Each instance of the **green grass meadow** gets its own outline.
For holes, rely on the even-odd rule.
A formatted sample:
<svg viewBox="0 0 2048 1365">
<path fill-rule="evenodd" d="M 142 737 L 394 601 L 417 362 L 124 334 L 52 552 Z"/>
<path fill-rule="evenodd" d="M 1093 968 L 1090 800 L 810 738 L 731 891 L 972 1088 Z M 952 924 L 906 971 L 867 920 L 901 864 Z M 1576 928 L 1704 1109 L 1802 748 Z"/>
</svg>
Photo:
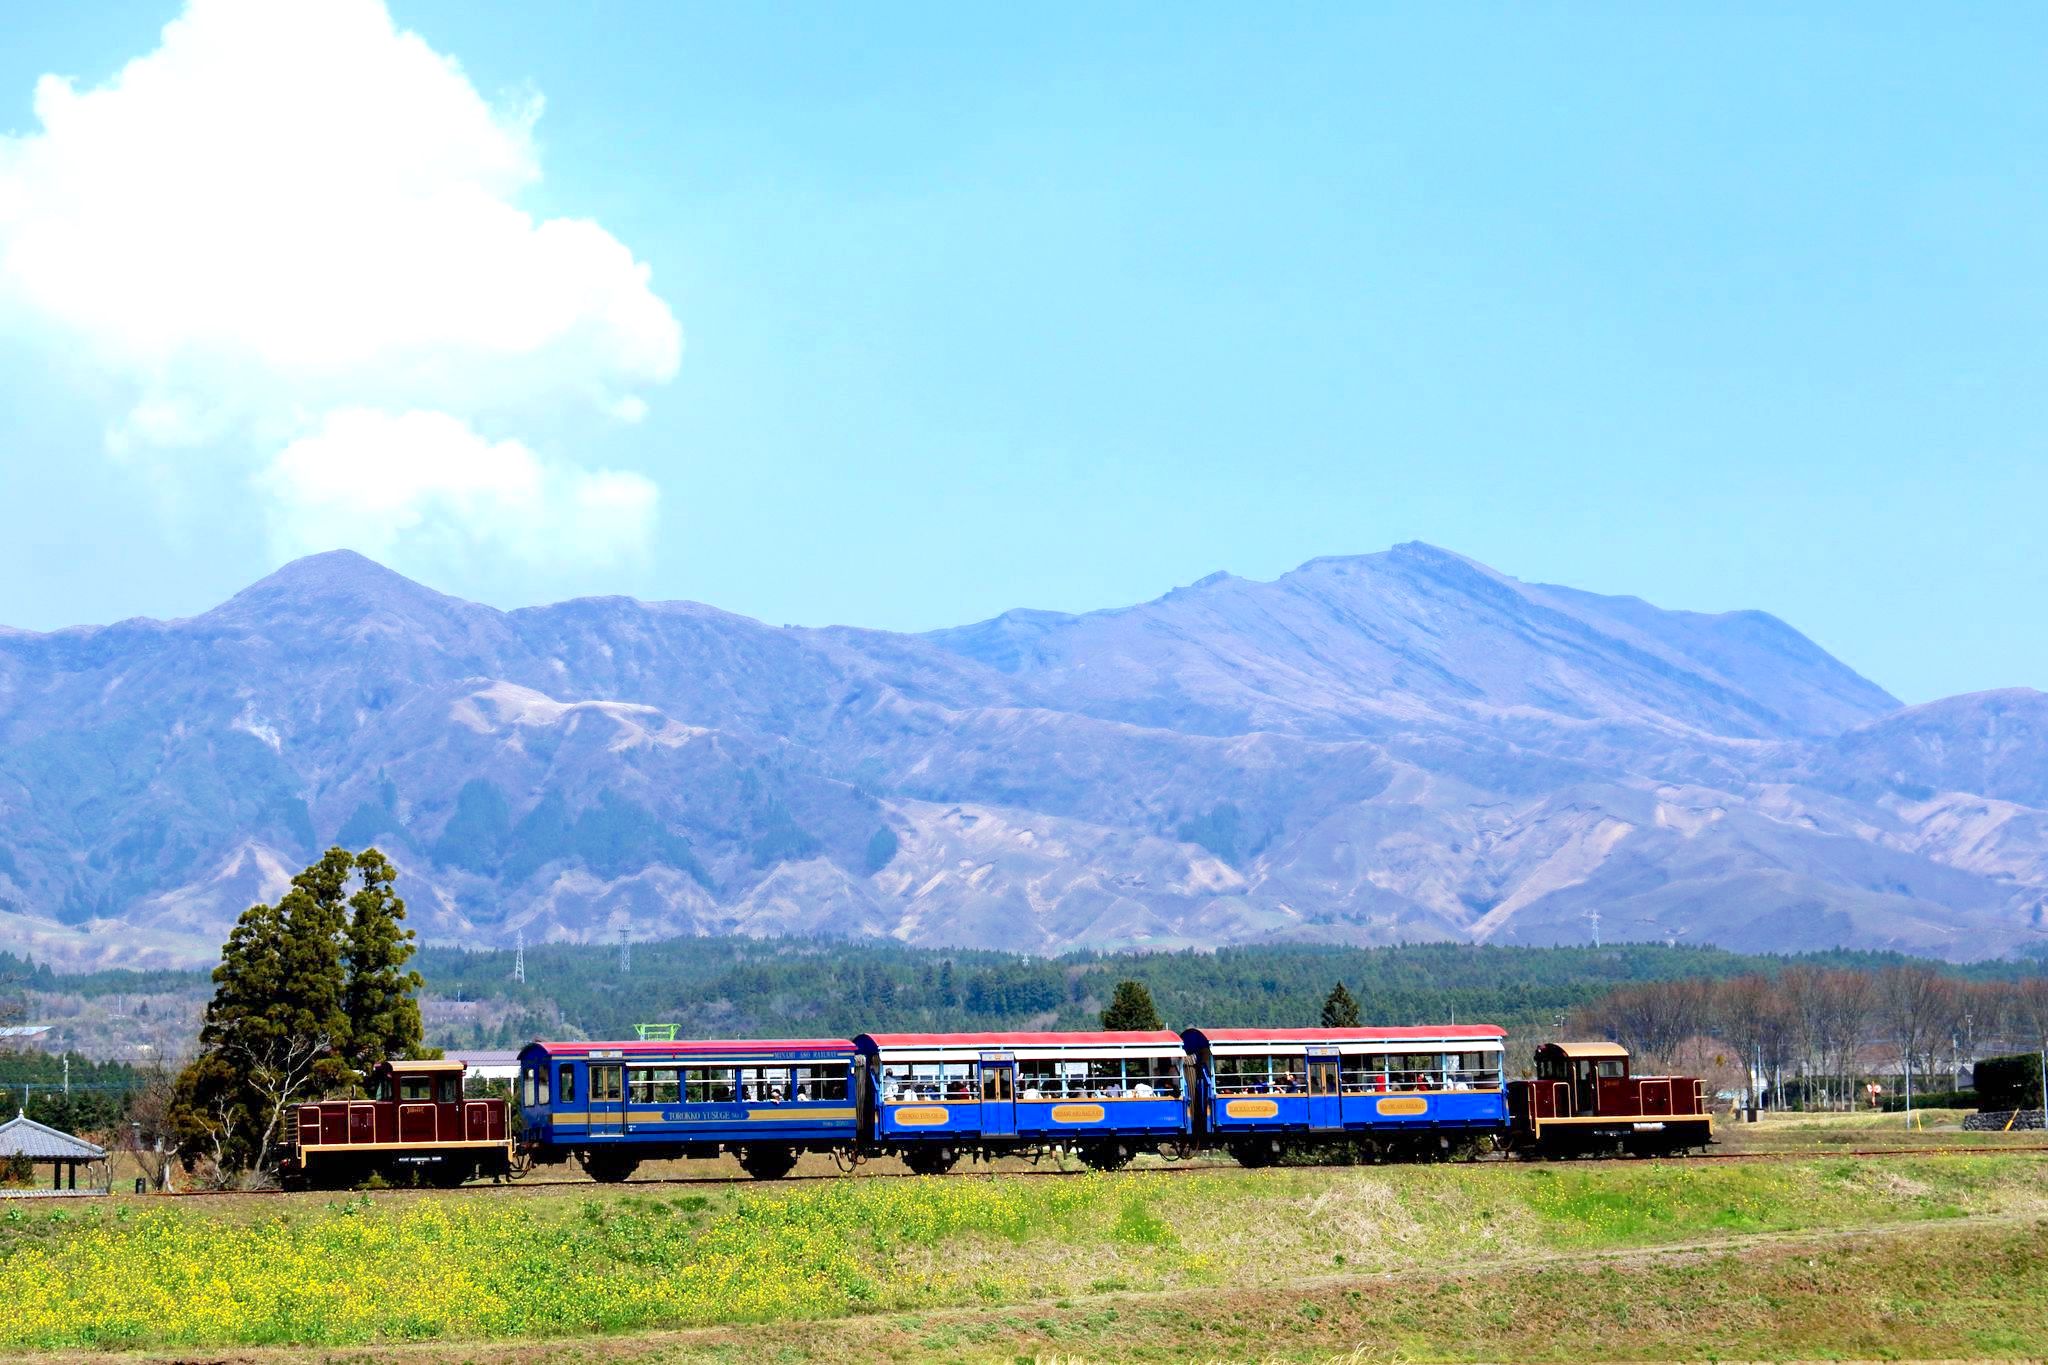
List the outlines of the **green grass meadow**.
<svg viewBox="0 0 2048 1365">
<path fill-rule="evenodd" d="M 394 1343 L 578 1340 L 671 1330 L 1053 1305 L 1085 1299 L 1305 1293 L 1311 1305 L 1361 1277 L 1451 1272 L 1515 1276 L 1597 1254 L 1713 1248 L 1783 1236 L 2048 1216 L 2048 1161 L 2018 1154 L 1726 1163 L 1678 1162 L 1455 1165 L 904 1179 L 866 1177 L 779 1185 L 519 1188 L 451 1196 L 420 1192 L 189 1201 L 138 1199 L 18 1204 L 0 1211 L 0 1351 L 217 1348 L 255 1346 L 368 1347 Z M 1324 1307 L 1327 1338 L 1344 1316 L 1341 1296 Z"/>
</svg>

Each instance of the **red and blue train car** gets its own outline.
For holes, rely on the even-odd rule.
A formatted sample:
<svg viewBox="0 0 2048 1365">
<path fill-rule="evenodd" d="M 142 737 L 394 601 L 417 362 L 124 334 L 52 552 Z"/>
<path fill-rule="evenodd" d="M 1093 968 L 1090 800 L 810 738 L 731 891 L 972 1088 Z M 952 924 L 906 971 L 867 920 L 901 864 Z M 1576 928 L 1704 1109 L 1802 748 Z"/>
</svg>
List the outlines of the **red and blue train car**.
<svg viewBox="0 0 2048 1365">
<path fill-rule="evenodd" d="M 1346 1141 L 1372 1156 L 1436 1156 L 1481 1147 L 1504 1131 L 1508 1115 L 1503 1084 L 1504 1030 L 1488 1025 L 1440 1027 L 1186 1030 L 1181 1037 L 1200 1083 L 1198 1130 L 1206 1145 L 1221 1145 L 1246 1166 L 1269 1164 L 1291 1146 Z"/>
<path fill-rule="evenodd" d="M 1164 1030 L 1148 1032 L 1065 1032 L 862 1034 L 853 1041 L 864 1063 L 863 1143 L 872 1150 L 897 1154 L 916 1172 L 943 1172 L 967 1154 L 987 1156 L 1052 1148 L 1072 1150 L 1091 1166 L 1114 1170 L 1144 1148 L 1161 1148 L 1176 1154 L 1191 1150 L 1192 1098 L 1197 1086 L 1182 1038 Z"/>
<path fill-rule="evenodd" d="M 558 1161 L 574 1155 L 594 1179 L 609 1182 L 627 1179 L 642 1161 L 734 1154 L 747 1172 L 762 1179 L 785 1175 L 803 1152 L 852 1150 L 859 1142 L 856 1071 L 860 1059 L 851 1040 L 837 1039 L 530 1043 L 520 1054 L 520 1095 L 524 1150 L 541 1160 Z"/>
</svg>

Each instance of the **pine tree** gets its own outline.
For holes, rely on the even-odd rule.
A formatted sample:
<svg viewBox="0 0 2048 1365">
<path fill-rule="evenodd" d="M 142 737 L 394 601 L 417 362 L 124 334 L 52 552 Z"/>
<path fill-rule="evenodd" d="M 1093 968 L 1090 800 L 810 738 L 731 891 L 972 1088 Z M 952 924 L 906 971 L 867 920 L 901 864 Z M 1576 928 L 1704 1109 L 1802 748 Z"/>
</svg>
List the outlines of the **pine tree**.
<svg viewBox="0 0 2048 1365">
<path fill-rule="evenodd" d="M 345 1060 L 359 1075 L 380 1060 L 418 1054 L 422 1040 L 422 1022 L 416 995 L 424 980 L 406 965 L 413 955 L 415 934 L 400 925 L 406 914 L 405 902 L 394 891 L 397 870 L 379 851 L 371 847 L 354 858 L 363 885 L 348 901 L 353 913 L 347 928 L 345 1010 L 351 1028 Z"/>
<path fill-rule="evenodd" d="M 1107 1031 L 1155 1031 L 1164 1027 L 1149 991 L 1143 984 L 1134 980 L 1123 980 L 1116 985 L 1111 1002 L 1101 1013 L 1102 1028 Z"/>
<path fill-rule="evenodd" d="M 1359 1026 L 1361 1021 L 1357 1002 L 1341 980 L 1333 988 L 1322 1005 L 1320 1020 L 1322 1028 L 1346 1028 Z"/>
</svg>

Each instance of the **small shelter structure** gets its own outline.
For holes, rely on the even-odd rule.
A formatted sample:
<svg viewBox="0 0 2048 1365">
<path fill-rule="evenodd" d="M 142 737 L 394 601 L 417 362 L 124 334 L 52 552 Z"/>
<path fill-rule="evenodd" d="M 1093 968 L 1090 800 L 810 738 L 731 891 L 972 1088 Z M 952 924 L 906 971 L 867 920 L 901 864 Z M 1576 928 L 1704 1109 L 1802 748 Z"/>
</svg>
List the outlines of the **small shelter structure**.
<svg viewBox="0 0 2048 1365">
<path fill-rule="evenodd" d="M 0 1163 L 22 1158 L 34 1164 L 49 1162 L 52 1168 L 52 1182 L 48 1189 L 0 1189 L 0 1197 L 10 1196 L 64 1194 L 105 1194 L 108 1190 L 104 1184 L 81 1191 L 77 1185 L 78 1166 L 104 1162 L 108 1156 L 106 1149 L 25 1117 L 25 1112 L 18 1112 L 16 1119 L 0 1124 Z"/>
</svg>

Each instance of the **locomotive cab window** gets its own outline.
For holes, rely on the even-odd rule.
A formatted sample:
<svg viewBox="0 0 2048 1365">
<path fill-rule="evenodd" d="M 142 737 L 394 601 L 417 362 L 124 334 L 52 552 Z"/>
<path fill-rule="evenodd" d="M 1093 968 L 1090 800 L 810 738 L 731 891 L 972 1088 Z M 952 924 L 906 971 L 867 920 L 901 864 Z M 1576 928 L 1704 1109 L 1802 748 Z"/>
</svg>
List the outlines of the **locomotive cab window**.
<svg viewBox="0 0 2048 1365">
<path fill-rule="evenodd" d="M 397 1078 L 397 1099 L 401 1102 L 432 1102 L 432 1086 L 430 1077 L 422 1075 L 403 1075 Z"/>
<path fill-rule="evenodd" d="M 461 1101 L 460 1078 L 456 1075 L 451 1073 L 442 1075 L 436 1081 L 436 1104 L 455 1104 Z"/>
</svg>

